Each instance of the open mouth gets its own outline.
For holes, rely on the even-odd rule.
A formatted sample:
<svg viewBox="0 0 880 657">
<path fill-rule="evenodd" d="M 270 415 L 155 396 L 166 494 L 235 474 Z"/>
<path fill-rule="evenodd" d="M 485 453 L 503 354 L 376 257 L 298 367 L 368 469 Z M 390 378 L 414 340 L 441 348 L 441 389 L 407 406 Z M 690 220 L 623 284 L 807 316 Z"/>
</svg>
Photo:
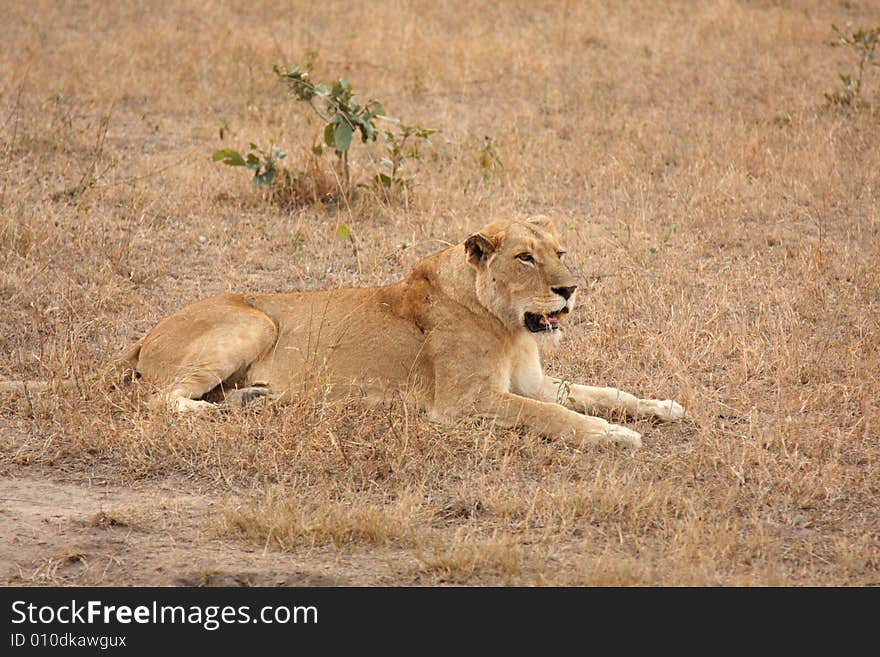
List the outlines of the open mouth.
<svg viewBox="0 0 880 657">
<path fill-rule="evenodd" d="M 526 312 L 524 316 L 524 324 L 529 331 L 535 333 L 545 331 L 551 331 L 559 329 L 559 320 L 562 315 L 569 312 L 566 306 L 561 309 L 551 313 L 541 314 Z"/>
</svg>

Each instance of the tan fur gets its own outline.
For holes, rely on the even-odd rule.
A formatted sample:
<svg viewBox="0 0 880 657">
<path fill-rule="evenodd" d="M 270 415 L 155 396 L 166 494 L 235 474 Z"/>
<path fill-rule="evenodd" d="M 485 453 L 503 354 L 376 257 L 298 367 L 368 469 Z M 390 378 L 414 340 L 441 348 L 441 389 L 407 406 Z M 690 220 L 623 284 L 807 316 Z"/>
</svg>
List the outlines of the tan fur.
<svg viewBox="0 0 880 657">
<path fill-rule="evenodd" d="M 326 395 L 343 396 L 356 391 L 376 400 L 395 390 L 414 397 L 436 421 L 447 422 L 466 417 L 491 418 L 504 427 L 524 426 L 550 437 L 571 437 L 590 442 L 615 442 L 639 447 L 639 433 L 584 414 L 594 409 L 621 409 L 633 415 L 652 415 L 667 419 L 680 419 L 685 411 L 673 401 L 643 400 L 614 389 L 572 385 L 544 376 L 538 345 L 557 341 L 562 329 L 536 333 L 526 329 L 525 312 L 546 315 L 573 307 L 575 279 L 560 257 L 559 235 L 551 220 L 541 217 L 526 221 L 493 222 L 460 244 L 420 261 L 402 282 L 385 287 L 282 294 L 224 294 L 194 303 L 164 319 L 122 357 L 180 411 L 214 407 L 202 398 L 209 393 L 237 401 L 259 393 L 286 400 L 318 385 Z M 568 300 L 557 291 L 570 289 Z"/>
</svg>

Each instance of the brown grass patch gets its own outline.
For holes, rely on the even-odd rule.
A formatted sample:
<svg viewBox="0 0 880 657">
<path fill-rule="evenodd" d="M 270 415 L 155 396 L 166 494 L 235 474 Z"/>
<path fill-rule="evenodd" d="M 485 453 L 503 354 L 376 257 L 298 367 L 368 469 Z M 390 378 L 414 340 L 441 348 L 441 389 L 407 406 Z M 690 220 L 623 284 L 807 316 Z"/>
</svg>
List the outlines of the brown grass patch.
<svg viewBox="0 0 880 657">
<path fill-rule="evenodd" d="M 224 523 L 229 530 L 242 537 L 265 545 L 287 550 L 303 545 L 314 546 L 329 544 L 339 547 L 352 544 L 365 545 L 406 545 L 412 543 L 417 533 L 420 522 L 424 522 L 419 507 L 419 498 L 409 496 L 384 505 L 365 503 L 361 501 L 343 502 L 326 501 L 317 503 L 312 500 L 288 496 L 281 491 L 270 491 L 263 497 L 238 508 L 227 509 L 224 513 Z"/>
<path fill-rule="evenodd" d="M 465 535 L 455 537 L 448 545 L 417 548 L 414 553 L 424 571 L 444 583 L 461 583 L 484 579 L 494 580 L 500 577 L 502 582 L 508 584 L 516 582 L 521 574 L 521 563 L 520 548 L 514 540 L 507 536 L 478 539 Z"/>
</svg>

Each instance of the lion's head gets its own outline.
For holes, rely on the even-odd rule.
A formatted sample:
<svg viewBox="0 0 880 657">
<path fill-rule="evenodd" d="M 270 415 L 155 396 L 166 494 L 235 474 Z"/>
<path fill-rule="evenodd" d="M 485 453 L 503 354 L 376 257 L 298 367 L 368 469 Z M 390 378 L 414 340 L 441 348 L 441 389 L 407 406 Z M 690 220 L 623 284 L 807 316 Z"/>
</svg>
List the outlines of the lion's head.
<svg viewBox="0 0 880 657">
<path fill-rule="evenodd" d="M 563 261 L 564 251 L 559 242 L 559 233 L 550 218 L 542 216 L 522 221 L 503 221 L 490 224 L 468 238 L 464 244 L 468 262 L 476 272 L 476 294 L 480 302 L 512 331 L 528 331 L 536 337 L 559 337 L 561 319 L 573 309 L 577 284 L 574 276 Z"/>
</svg>

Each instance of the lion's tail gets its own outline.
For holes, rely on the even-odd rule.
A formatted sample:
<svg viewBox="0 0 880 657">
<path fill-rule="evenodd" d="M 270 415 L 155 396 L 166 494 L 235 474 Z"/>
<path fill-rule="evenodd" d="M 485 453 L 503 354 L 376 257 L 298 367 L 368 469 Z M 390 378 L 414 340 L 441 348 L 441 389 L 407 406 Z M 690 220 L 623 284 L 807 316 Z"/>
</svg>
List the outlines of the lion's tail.
<svg viewBox="0 0 880 657">
<path fill-rule="evenodd" d="M 94 382 L 117 387 L 133 378 L 137 365 L 141 346 L 139 342 L 113 359 L 103 367 L 90 375 L 89 380 Z M 19 394 L 44 393 L 56 386 L 63 389 L 77 387 L 77 382 L 72 379 L 64 379 L 54 382 L 48 381 L 0 380 L 0 393 L 8 393 Z"/>
</svg>

